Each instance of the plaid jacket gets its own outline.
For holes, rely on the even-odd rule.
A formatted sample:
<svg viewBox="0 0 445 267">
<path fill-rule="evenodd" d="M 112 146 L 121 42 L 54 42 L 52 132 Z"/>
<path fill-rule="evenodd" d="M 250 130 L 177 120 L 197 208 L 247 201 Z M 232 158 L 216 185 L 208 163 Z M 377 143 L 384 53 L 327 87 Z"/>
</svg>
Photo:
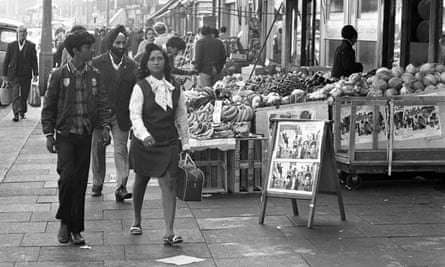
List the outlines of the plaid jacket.
<svg viewBox="0 0 445 267">
<path fill-rule="evenodd" d="M 70 68 L 68 63 L 54 71 L 50 76 L 48 88 L 45 95 L 41 117 L 43 132 L 46 135 L 52 135 L 56 132 L 63 135 L 68 135 L 73 127 L 74 116 L 73 109 L 75 109 L 76 96 L 75 79 L 74 73 Z M 88 118 L 91 125 L 91 131 L 95 126 L 103 127 L 110 124 L 111 114 L 104 87 L 101 78 L 100 72 L 92 66 L 88 66 L 85 74 L 86 80 L 86 98 Z"/>
</svg>

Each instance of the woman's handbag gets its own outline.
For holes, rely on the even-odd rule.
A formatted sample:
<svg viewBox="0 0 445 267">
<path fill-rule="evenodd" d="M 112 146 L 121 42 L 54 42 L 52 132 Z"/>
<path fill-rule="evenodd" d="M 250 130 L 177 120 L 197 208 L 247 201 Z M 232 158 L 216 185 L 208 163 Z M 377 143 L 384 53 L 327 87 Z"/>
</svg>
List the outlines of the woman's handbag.
<svg viewBox="0 0 445 267">
<path fill-rule="evenodd" d="M 11 98 L 10 91 L 11 91 L 9 87 L 10 87 L 9 83 L 3 81 L 0 88 L 0 105 L 5 106 L 9 105 L 11 102 Z"/>
<path fill-rule="evenodd" d="M 31 85 L 30 95 L 29 96 L 28 101 L 31 106 L 36 107 L 40 107 L 41 105 L 41 98 L 40 94 L 39 85 L 38 81 L 34 82 L 34 80 Z"/>
<path fill-rule="evenodd" d="M 179 162 L 178 167 L 178 175 L 176 181 L 176 196 L 180 199 L 184 201 L 201 201 L 202 187 L 203 186 L 204 174 L 196 165 L 188 153 L 181 153 Z"/>
</svg>

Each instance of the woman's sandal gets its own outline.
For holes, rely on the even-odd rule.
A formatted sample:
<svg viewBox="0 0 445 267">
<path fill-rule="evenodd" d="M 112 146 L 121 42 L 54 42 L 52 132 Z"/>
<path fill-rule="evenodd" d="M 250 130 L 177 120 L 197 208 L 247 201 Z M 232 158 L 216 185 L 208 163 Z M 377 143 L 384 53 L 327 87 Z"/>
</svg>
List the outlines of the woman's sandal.
<svg viewBox="0 0 445 267">
<path fill-rule="evenodd" d="M 131 226 L 130 229 L 130 234 L 133 235 L 142 235 L 142 230 L 141 226 Z"/>
<path fill-rule="evenodd" d="M 171 235 L 167 237 L 167 236 L 163 238 L 164 245 L 168 245 L 173 246 L 180 243 L 183 243 L 183 240 L 181 236 L 178 236 L 174 234 Z"/>
</svg>

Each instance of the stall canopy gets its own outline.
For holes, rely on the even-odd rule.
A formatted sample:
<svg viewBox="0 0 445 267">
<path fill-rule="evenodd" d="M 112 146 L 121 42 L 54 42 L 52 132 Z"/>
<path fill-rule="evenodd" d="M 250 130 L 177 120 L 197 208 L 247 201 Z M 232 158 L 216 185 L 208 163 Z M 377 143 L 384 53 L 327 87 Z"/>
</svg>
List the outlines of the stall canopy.
<svg viewBox="0 0 445 267">
<path fill-rule="evenodd" d="M 170 0 L 163 6 L 149 17 L 148 20 L 154 20 L 159 18 L 163 16 L 169 12 L 169 11 L 177 6 L 181 3 L 181 0 Z"/>
</svg>

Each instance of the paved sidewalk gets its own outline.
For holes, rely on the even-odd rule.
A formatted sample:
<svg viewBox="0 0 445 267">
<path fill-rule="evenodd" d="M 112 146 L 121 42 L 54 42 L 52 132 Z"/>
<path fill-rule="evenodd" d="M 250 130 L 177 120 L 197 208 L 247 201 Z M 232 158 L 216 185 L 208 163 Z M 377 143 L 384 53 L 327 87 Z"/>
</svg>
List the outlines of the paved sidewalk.
<svg viewBox="0 0 445 267">
<path fill-rule="evenodd" d="M 155 260 L 176 255 L 186 255 L 202 258 L 206 260 L 192 266 L 342 266 L 437 266 L 445 266 L 445 194 L 436 188 L 434 182 L 408 180 L 395 182 L 368 182 L 358 191 L 343 191 L 347 220 L 341 223 L 335 197 L 322 195 L 318 199 L 313 230 L 305 227 L 308 215 L 308 201 L 299 201 L 301 218 L 291 216 L 290 200 L 272 199 L 269 203 L 264 226 L 258 224 L 260 205 L 259 195 L 215 195 L 197 203 L 178 201 L 176 232 L 184 237 L 185 243 L 176 248 L 164 247 L 161 241 L 163 233 L 163 217 L 159 189 L 155 181 L 151 182 L 146 195 L 143 213 L 143 236 L 131 236 L 128 231 L 132 218 L 132 202 L 116 203 L 114 197 L 113 175 L 107 177 L 104 196 L 99 198 L 86 197 L 86 231 L 84 235 L 91 249 L 85 250 L 75 246 L 58 244 L 56 234 L 59 224 L 54 218 L 57 207 L 57 175 L 55 170 L 56 156 L 47 153 L 39 122 L 40 109 L 31 108 L 26 120 L 14 124 L 9 109 L 0 106 L 0 184 L 0 267 L 25 266 L 168 266 Z M 112 155 L 110 150 L 107 161 L 112 174 Z M 92 190 L 90 178 L 88 193 Z"/>
</svg>

